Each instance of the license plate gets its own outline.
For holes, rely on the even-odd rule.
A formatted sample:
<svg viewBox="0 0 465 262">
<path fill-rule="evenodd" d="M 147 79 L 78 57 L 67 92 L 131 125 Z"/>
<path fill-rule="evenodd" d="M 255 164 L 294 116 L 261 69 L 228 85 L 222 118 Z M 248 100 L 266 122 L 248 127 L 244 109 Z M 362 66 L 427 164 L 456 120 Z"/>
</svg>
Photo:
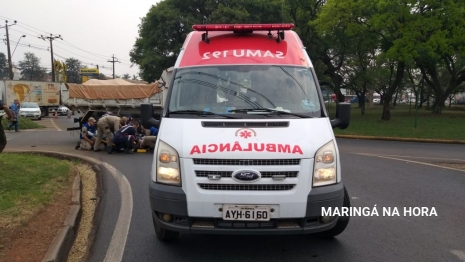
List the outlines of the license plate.
<svg viewBox="0 0 465 262">
<path fill-rule="evenodd" d="M 223 205 L 223 220 L 251 221 L 270 221 L 270 208 L 267 206 L 243 205 Z"/>
</svg>

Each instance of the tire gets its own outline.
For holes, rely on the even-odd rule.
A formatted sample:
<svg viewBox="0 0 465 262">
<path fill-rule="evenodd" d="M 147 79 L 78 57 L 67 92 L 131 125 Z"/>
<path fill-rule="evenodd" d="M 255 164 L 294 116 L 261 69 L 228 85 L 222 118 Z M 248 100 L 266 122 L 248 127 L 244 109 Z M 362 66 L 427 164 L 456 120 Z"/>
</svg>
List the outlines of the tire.
<svg viewBox="0 0 465 262">
<path fill-rule="evenodd" d="M 335 226 L 331 229 L 327 231 L 321 232 L 314 234 L 318 237 L 325 238 L 331 238 L 336 236 L 342 233 L 348 225 L 350 217 L 348 216 L 340 216 Z M 346 207 L 350 208 L 350 198 L 347 191 L 345 187 L 344 188 L 344 192 L 343 207 Z"/>
<path fill-rule="evenodd" d="M 157 223 L 155 219 L 156 218 L 153 218 L 153 222 L 156 234 L 158 239 L 162 241 L 170 241 L 174 240 L 178 237 L 179 233 L 180 232 L 173 231 L 160 227 Z"/>
<path fill-rule="evenodd" d="M 42 117 L 39 117 L 38 120 L 40 121 Z"/>
</svg>

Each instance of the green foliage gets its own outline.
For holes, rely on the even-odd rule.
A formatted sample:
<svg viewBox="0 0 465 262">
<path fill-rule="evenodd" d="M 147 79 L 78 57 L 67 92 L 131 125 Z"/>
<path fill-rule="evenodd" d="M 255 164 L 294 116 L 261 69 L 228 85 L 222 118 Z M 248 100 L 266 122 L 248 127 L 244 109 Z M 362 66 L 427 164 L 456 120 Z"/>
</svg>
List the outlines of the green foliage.
<svg viewBox="0 0 465 262">
<path fill-rule="evenodd" d="M 0 173 L 0 217 L 7 215 L 15 215 L 26 207 L 42 206 L 49 202 L 56 191 L 69 183 L 67 176 L 70 170 L 70 164 L 68 161 L 37 155 L 9 153 L 2 153 L 0 156 L 0 165 L 2 169 Z"/>
<path fill-rule="evenodd" d="M 81 68 L 83 68 L 81 61 L 77 60 L 79 59 L 72 58 L 70 58 L 65 61 L 67 68 L 66 75 L 67 73 L 67 82 L 70 83 L 76 83 L 80 84 L 82 81 L 82 76 L 81 78 L 80 72 Z"/>
<path fill-rule="evenodd" d="M 23 77 L 22 80 L 37 81 L 44 81 L 45 79 L 46 73 L 46 69 L 40 65 L 40 58 L 36 57 L 34 53 L 28 52 L 27 51 L 24 55 L 24 60 L 23 60 L 18 63 L 19 65 L 20 70 Z"/>
<path fill-rule="evenodd" d="M 9 69 L 8 61 L 5 55 L 5 54 L 0 52 L 0 79 L 8 78 L 9 74 L 8 68 Z"/>
<path fill-rule="evenodd" d="M 20 130 L 27 129 L 33 129 L 44 128 L 44 126 L 40 125 L 36 122 L 35 122 L 28 118 L 20 117 L 19 119 L 18 117 L 19 125 L 18 123 L 19 127 Z M 4 117 L 1 121 L 1 123 L 3 126 L 6 131 L 9 124 L 8 120 L 5 118 Z"/>
<path fill-rule="evenodd" d="M 125 79 L 130 79 L 130 75 L 127 73 L 125 74 L 123 74 L 122 78 Z"/>
<path fill-rule="evenodd" d="M 391 121 L 385 121 L 379 120 L 379 115 L 382 111 L 382 106 L 377 105 L 372 109 L 366 109 L 365 115 L 361 115 L 354 107 L 352 108 L 351 121 L 349 126 L 346 130 L 334 129 L 335 134 L 348 135 L 356 135 L 386 137 L 417 138 L 435 139 L 458 140 L 465 141 L 463 134 L 463 124 L 465 120 L 465 108 L 453 105 L 451 109 L 459 109 L 457 110 L 450 110 L 444 111 L 442 116 L 433 115 L 430 111 L 421 109 L 418 111 L 417 128 L 414 130 L 414 110 L 413 105 L 410 115 L 408 105 L 397 106 L 392 112 L 392 117 Z M 334 106 L 330 111 L 333 116 L 335 115 Z"/>
</svg>

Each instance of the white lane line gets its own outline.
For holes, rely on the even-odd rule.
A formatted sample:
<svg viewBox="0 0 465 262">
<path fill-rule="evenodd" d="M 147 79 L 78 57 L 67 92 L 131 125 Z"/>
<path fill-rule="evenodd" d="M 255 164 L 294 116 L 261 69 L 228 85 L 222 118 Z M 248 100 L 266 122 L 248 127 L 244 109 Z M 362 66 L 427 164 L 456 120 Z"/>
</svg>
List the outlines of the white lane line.
<svg viewBox="0 0 465 262">
<path fill-rule="evenodd" d="M 457 159 L 445 158 L 441 158 L 423 157 L 408 156 L 400 155 L 386 155 L 372 154 L 375 155 L 384 156 L 388 157 L 405 158 L 422 159 L 440 160 L 453 161 L 465 162 L 465 160 L 463 159 Z M 354 154 L 366 154 L 370 155 L 367 153 L 355 153 L 354 151 Z"/>
<path fill-rule="evenodd" d="M 465 252 L 464 252 L 460 250 L 451 250 L 450 252 L 457 256 L 461 261 L 465 261 Z"/>
<path fill-rule="evenodd" d="M 121 199 L 121 205 L 119 214 L 117 222 L 108 248 L 106 254 L 104 261 L 115 262 L 122 261 L 123 256 L 131 220 L 132 215 L 133 205 L 132 192 L 130 184 L 126 177 L 114 167 L 105 162 L 103 165 L 108 169 L 115 179 L 118 185 L 120 191 Z"/>
<path fill-rule="evenodd" d="M 57 130 L 58 131 L 62 131 L 55 123 L 52 118 L 51 120 L 50 118 L 50 120 L 52 124 Z"/>
<path fill-rule="evenodd" d="M 395 160 L 411 163 L 414 163 L 424 165 L 441 168 L 453 170 L 463 172 L 465 172 L 465 170 L 454 168 L 438 165 L 427 163 L 416 161 L 409 160 L 396 158 L 392 157 L 385 156 L 381 155 L 370 154 L 364 153 L 354 153 L 360 155 L 376 157 Z"/>
</svg>

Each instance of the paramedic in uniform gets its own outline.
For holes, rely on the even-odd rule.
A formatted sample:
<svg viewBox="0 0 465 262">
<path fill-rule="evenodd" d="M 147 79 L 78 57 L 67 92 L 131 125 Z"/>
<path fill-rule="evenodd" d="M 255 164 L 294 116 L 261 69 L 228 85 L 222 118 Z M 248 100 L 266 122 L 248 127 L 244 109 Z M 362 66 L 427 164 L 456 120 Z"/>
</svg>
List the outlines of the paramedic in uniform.
<svg viewBox="0 0 465 262">
<path fill-rule="evenodd" d="M 155 127 L 153 126 L 149 128 L 151 129 L 147 129 L 143 127 L 142 126 L 142 130 L 144 134 L 141 145 L 142 148 L 147 148 L 154 149 L 157 138 L 158 133 L 158 129 Z"/>
<path fill-rule="evenodd" d="M 7 143 L 6 136 L 1 122 L 3 115 L 0 115 L 0 153 L 2 152 L 5 147 Z M 13 116 L 9 108 L 6 104 L 5 105 L 1 99 L 0 102 L 0 110 L 4 110 L 8 117 L 7 119 L 11 121 L 12 121 L 13 117 Z"/>
<path fill-rule="evenodd" d="M 116 132 L 114 137 L 113 138 L 112 142 L 114 143 L 116 148 L 119 148 L 124 147 L 126 155 L 132 153 L 133 146 L 135 139 L 135 138 L 139 124 L 138 122 L 134 120 L 131 125 L 128 125 L 124 126 Z M 110 150 L 109 153 L 111 153 Z"/>
<path fill-rule="evenodd" d="M 92 150 L 96 140 L 94 136 L 95 136 L 97 126 L 95 124 L 96 120 L 92 117 L 88 118 L 88 123 L 84 124 L 80 135 L 80 140 L 76 146 L 75 149 L 79 149 L 80 148 L 83 150 Z"/>
<path fill-rule="evenodd" d="M 112 149 L 113 132 L 115 132 L 120 129 L 120 127 L 124 125 L 127 121 L 126 117 L 121 117 L 121 118 L 117 116 L 108 115 L 99 119 L 97 123 L 97 136 L 96 141 L 94 147 L 94 152 L 100 151 L 99 147 L 104 134 L 105 134 L 107 143 L 107 152 L 111 154 L 113 147 Z"/>
</svg>

